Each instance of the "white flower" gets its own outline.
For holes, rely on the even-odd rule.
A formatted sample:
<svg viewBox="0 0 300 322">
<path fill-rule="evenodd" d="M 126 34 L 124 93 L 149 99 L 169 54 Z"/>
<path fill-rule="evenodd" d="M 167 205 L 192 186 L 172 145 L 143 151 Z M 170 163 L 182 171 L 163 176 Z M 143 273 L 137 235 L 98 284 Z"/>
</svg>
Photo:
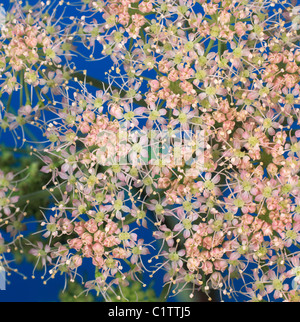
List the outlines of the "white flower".
<svg viewBox="0 0 300 322">
<path fill-rule="evenodd" d="M 300 6 L 297 6 L 293 8 L 292 11 L 292 15 L 296 15 L 300 13 Z"/>
<path fill-rule="evenodd" d="M 293 289 L 298 289 L 299 291 L 300 287 L 300 266 L 297 266 L 292 269 L 292 272 L 295 277 L 292 282 L 292 285 Z"/>
<path fill-rule="evenodd" d="M 300 6 L 297 6 L 292 9 L 292 17 L 293 15 L 292 24 L 292 29 L 295 30 L 299 30 L 300 28 Z"/>
<path fill-rule="evenodd" d="M 4 25 L 6 20 L 6 12 L 4 8 L 2 7 L 0 7 L 0 27 L 1 29 Z"/>
</svg>

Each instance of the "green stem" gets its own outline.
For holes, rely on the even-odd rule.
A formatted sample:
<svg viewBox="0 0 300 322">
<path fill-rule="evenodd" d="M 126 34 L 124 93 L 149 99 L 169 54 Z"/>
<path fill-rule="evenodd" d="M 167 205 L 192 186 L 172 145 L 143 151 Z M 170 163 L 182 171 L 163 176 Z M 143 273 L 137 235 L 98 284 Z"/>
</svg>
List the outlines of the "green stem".
<svg viewBox="0 0 300 322">
<path fill-rule="evenodd" d="M 168 299 L 170 292 L 172 288 L 171 285 L 167 284 L 166 284 L 165 285 L 163 288 L 159 297 L 159 300 L 157 301 L 162 302 L 166 302 L 167 298 Z"/>
<path fill-rule="evenodd" d="M 80 81 L 88 83 L 88 84 L 97 88 L 105 91 L 106 90 L 110 87 L 113 91 L 113 89 L 121 90 L 117 87 L 112 85 L 111 86 L 108 84 L 95 78 L 80 72 L 75 72 L 71 74 L 71 76 L 74 80 L 76 78 Z"/>
<path fill-rule="evenodd" d="M 133 39 L 131 36 L 129 47 L 129 51 L 130 53 L 133 46 Z"/>
<path fill-rule="evenodd" d="M 10 107 L 13 93 L 12 92 L 9 96 L 7 103 L 6 110 L 6 112 L 9 112 Z"/>
<path fill-rule="evenodd" d="M 24 81 L 24 72 L 22 69 L 20 72 L 20 82 L 21 86 L 20 95 L 20 107 L 23 106 L 23 97 Z"/>
<path fill-rule="evenodd" d="M 26 101 L 25 105 L 31 105 L 30 93 L 29 92 L 28 85 L 25 81 L 24 83 L 24 87 L 25 91 Z"/>
<path fill-rule="evenodd" d="M 150 81 L 155 79 L 151 78 L 150 78 L 142 75 L 138 77 L 142 77 L 145 81 L 146 80 Z"/>
<path fill-rule="evenodd" d="M 208 52 L 209 53 L 215 42 L 215 40 L 211 39 L 210 40 L 210 41 L 206 49 L 204 56 L 207 56 Z"/>
<path fill-rule="evenodd" d="M 220 40 L 218 40 L 218 55 L 221 60 L 222 52 L 222 44 Z"/>
<path fill-rule="evenodd" d="M 121 97 L 124 97 L 127 93 L 126 91 L 116 86 L 107 84 L 106 82 L 102 81 L 99 80 L 95 78 L 80 72 L 75 72 L 71 74 L 72 79 L 76 78 L 80 81 L 85 82 L 95 87 L 104 91 L 105 91 L 110 88 L 112 90 L 116 90 L 121 93 L 120 94 Z M 138 105 L 143 106 L 147 106 L 145 102 L 135 100 L 134 98 L 133 101 L 133 102 Z"/>
<path fill-rule="evenodd" d="M 20 208 L 26 204 L 30 202 L 34 202 L 39 200 L 41 199 L 50 198 L 51 194 L 50 193 L 47 189 L 43 190 L 42 190 L 27 194 L 20 197 L 18 203 L 17 203 Z M 54 188 L 53 189 L 52 196 L 60 196 L 61 194 L 59 190 Z M 65 188 L 65 184 L 61 186 Z"/>
<path fill-rule="evenodd" d="M 44 103 L 42 98 L 41 97 L 37 87 L 35 85 L 34 89 L 39 100 L 39 102 L 40 106 L 44 106 Z"/>
</svg>

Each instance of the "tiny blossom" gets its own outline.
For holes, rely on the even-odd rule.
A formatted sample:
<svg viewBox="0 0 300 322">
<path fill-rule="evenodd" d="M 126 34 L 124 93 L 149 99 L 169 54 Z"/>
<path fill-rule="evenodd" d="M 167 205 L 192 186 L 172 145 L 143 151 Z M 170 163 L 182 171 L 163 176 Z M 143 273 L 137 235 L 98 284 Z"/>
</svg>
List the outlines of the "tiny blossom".
<svg viewBox="0 0 300 322">
<path fill-rule="evenodd" d="M 6 20 L 6 12 L 4 8 L 2 6 L 0 9 L 0 27 L 1 29 L 4 25 Z"/>
</svg>

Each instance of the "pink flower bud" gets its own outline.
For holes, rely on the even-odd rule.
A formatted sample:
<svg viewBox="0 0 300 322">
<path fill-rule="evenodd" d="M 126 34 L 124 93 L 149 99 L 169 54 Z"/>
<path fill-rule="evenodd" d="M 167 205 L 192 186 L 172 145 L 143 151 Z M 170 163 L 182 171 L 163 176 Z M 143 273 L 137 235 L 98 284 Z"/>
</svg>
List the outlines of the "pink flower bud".
<svg viewBox="0 0 300 322">
<path fill-rule="evenodd" d="M 81 239 L 84 245 L 91 245 L 93 241 L 93 236 L 91 235 L 87 232 L 86 232 L 81 235 Z"/>
<path fill-rule="evenodd" d="M 104 248 L 100 243 L 96 243 L 92 245 L 92 248 L 95 254 L 100 255 L 102 255 L 104 252 Z"/>
<path fill-rule="evenodd" d="M 102 256 L 95 256 L 92 261 L 93 265 L 100 268 L 103 267 L 104 263 L 104 260 Z"/>
<path fill-rule="evenodd" d="M 80 123 L 79 127 L 80 131 L 84 134 L 88 133 L 90 131 L 90 127 L 88 123 L 87 122 L 84 122 Z"/>
<path fill-rule="evenodd" d="M 76 268 L 80 267 L 82 264 L 82 260 L 81 256 L 78 255 L 74 255 L 71 259 L 74 266 Z"/>
<path fill-rule="evenodd" d="M 96 221 L 93 219 L 91 219 L 87 221 L 84 225 L 84 226 L 88 231 L 89 232 L 92 234 L 96 232 L 98 229 Z"/>
<path fill-rule="evenodd" d="M 75 249 L 76 251 L 80 251 L 82 247 L 83 243 L 82 242 L 79 238 L 73 238 L 75 239 L 68 240 L 69 247 Z"/>
<path fill-rule="evenodd" d="M 76 222 L 75 225 L 74 231 L 80 236 L 85 232 L 84 222 Z"/>
<path fill-rule="evenodd" d="M 90 111 L 85 111 L 82 116 L 84 121 L 86 122 L 90 122 L 90 123 L 94 122 L 94 121 L 96 117 L 94 112 Z"/>
</svg>

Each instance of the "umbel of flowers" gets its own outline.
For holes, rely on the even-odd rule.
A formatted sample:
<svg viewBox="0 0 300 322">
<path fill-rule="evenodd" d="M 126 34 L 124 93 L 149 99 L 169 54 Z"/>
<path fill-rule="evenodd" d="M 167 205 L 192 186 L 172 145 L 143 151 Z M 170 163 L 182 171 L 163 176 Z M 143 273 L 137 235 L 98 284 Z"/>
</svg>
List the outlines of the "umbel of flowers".
<svg viewBox="0 0 300 322">
<path fill-rule="evenodd" d="M 144 1 L 83 1 L 79 4 L 41 3 L 35 7 L 16 5 L 7 14 L 1 30 L 2 96 L 18 91 L 23 103 L 23 89 L 27 100 L 14 113 L 8 111 L 11 99 L 3 103 L 2 129 L 14 130 L 19 126 L 24 134 L 23 145 L 28 139 L 28 125 L 35 125 L 43 136 L 43 145 L 32 137 L 31 155 L 42 161 L 41 173 L 48 175 L 40 193 L 52 195 L 52 202 L 42 209 L 41 239 L 35 242 L 23 233 L 18 239 L 31 247 L 30 251 L 45 268 L 45 282 L 63 272 L 69 281 L 82 280 L 87 291 L 97 290 L 108 301 L 111 293 L 118 289 L 118 299 L 126 301 L 121 289 L 136 280 L 146 287 L 143 277 L 147 274 L 154 279 L 160 271 L 164 272 L 161 300 L 187 290 L 191 299 L 201 292 L 220 300 L 273 301 L 300 302 L 300 271 L 299 256 L 300 229 L 299 136 L 300 27 L 297 1 L 216 0 Z M 77 72 L 75 54 L 92 66 L 106 66 L 105 78 L 99 80 L 87 71 Z M 22 208 L 17 198 L 6 198 L 0 205 L 0 213 L 11 221 Z M 84 280 L 79 273 L 86 263 L 92 263 L 95 273 L 89 280 Z M 10 175 L 3 174 L 0 183 L 0 195 L 8 193 Z M 70 15 L 68 24 L 63 23 L 64 10 L 80 9 L 79 16 Z M 19 199 L 31 202 L 25 194 Z M 9 223 L 2 226 L 9 232 Z"/>
</svg>

